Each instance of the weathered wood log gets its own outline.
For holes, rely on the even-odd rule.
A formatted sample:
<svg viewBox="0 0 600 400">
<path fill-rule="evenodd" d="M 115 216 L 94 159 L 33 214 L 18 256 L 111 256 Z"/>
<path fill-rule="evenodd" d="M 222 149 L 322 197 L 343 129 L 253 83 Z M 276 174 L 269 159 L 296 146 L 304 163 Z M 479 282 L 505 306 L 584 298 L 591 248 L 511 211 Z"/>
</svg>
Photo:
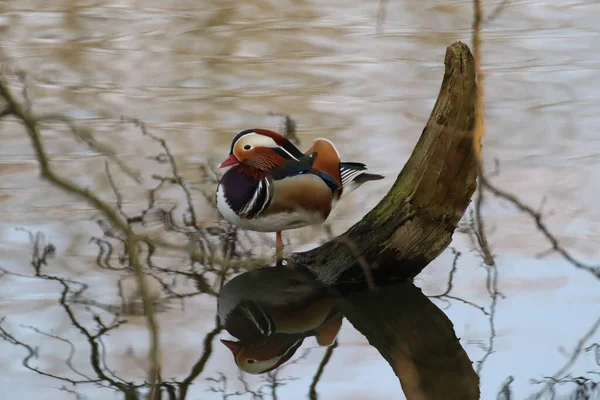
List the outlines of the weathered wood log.
<svg viewBox="0 0 600 400">
<path fill-rule="evenodd" d="M 293 254 L 288 261 L 309 268 L 318 280 L 337 289 L 343 298 L 339 300 L 339 307 L 346 317 L 378 350 L 394 370 L 408 399 L 479 399 L 479 380 L 447 317 L 412 284 L 411 280 L 445 249 L 451 241 L 453 233 L 465 211 L 475 190 L 477 173 L 476 160 L 472 152 L 476 94 L 474 59 L 465 43 L 458 42 L 448 47 L 445 59 L 445 73 L 436 104 L 413 152 L 391 189 L 375 208 L 344 234 L 311 251 Z M 367 290 L 366 267 L 379 289 L 375 291 Z"/>
<path fill-rule="evenodd" d="M 307 252 L 292 254 L 290 261 L 308 267 L 324 282 L 329 284 L 356 279 L 362 279 L 363 273 L 359 260 L 360 256 L 371 266 L 375 280 L 387 282 L 414 277 L 446 248 L 459 221 L 466 210 L 476 186 L 476 161 L 472 154 L 472 143 L 475 113 L 476 83 L 473 57 L 467 45 L 458 42 L 448 47 L 445 59 L 445 73 L 437 101 L 415 149 L 390 190 L 375 208 L 345 233 L 323 245 Z"/>
</svg>

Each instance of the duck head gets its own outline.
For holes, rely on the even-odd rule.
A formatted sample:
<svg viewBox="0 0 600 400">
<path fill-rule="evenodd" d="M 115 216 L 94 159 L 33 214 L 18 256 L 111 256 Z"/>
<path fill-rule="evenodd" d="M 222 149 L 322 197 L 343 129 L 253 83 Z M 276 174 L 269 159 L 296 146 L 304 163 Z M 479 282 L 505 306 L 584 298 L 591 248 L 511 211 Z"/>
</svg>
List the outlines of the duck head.
<svg viewBox="0 0 600 400">
<path fill-rule="evenodd" d="M 233 355 L 237 366 L 246 373 L 253 374 L 262 374 L 274 370 L 289 360 L 303 343 L 303 338 L 298 339 L 282 338 L 273 337 L 259 343 L 253 344 L 245 344 L 240 341 L 233 341 L 221 339 L 222 343 L 229 348 Z"/>
<path fill-rule="evenodd" d="M 315 337 L 318 344 L 328 346 L 333 343 L 341 326 L 342 316 L 334 308 L 334 301 L 332 295 L 325 286 L 314 279 L 312 272 L 300 266 L 292 265 L 283 267 L 270 267 L 258 268 L 238 275 L 226 283 L 221 290 L 217 305 L 220 322 L 228 333 L 237 340 L 220 340 L 231 351 L 236 364 L 242 371 L 252 374 L 262 374 L 273 370 L 290 360 L 306 338 Z"/>
<path fill-rule="evenodd" d="M 287 160 L 293 159 L 297 160 L 304 156 L 289 140 L 275 132 L 264 129 L 250 129 L 240 132 L 233 138 L 229 155 L 218 167 L 221 168 L 241 164 L 255 168 L 260 170 L 267 171 L 281 164 Z"/>
</svg>

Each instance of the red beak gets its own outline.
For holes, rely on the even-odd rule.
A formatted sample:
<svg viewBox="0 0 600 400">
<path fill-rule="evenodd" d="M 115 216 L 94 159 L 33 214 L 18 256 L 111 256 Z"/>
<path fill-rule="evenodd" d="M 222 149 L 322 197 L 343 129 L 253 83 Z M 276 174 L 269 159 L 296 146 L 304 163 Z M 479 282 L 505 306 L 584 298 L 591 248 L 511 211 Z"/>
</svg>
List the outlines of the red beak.
<svg viewBox="0 0 600 400">
<path fill-rule="evenodd" d="M 224 345 L 228 347 L 235 357 L 241 351 L 242 347 L 241 343 L 239 342 L 231 341 L 223 339 L 221 339 L 221 341 Z"/>
<path fill-rule="evenodd" d="M 223 168 L 229 166 L 237 164 L 240 162 L 232 153 L 231 155 L 219 165 L 219 168 Z"/>
</svg>

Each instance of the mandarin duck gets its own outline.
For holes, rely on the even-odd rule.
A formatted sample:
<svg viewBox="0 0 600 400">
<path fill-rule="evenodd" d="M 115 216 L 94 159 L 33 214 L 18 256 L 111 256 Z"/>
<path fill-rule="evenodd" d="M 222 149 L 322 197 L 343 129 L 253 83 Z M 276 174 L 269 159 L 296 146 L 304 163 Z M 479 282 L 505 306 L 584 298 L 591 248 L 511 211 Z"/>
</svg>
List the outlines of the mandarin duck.
<svg viewBox="0 0 600 400">
<path fill-rule="evenodd" d="M 237 276 L 223 286 L 218 301 L 218 313 L 221 323 L 227 331 L 239 341 L 221 339 L 222 343 L 227 346 L 232 353 L 237 366 L 243 371 L 253 374 L 266 373 L 280 366 L 290 359 L 307 337 L 316 337 L 318 345 L 327 346 L 333 344 L 341 327 L 343 316 L 335 310 L 333 296 L 326 287 L 318 283 L 305 268 L 288 266 L 260 268 Z"/>
<path fill-rule="evenodd" d="M 304 154 L 285 137 L 275 132 L 264 129 L 249 129 L 238 133 L 232 140 L 229 156 L 218 166 L 222 168 L 232 166 L 222 177 L 216 191 L 216 200 L 218 211 L 228 222 L 246 229 L 264 232 L 276 232 L 276 252 L 278 261 L 282 259 L 283 246 L 281 231 L 323 223 L 338 200 L 365 182 L 382 179 L 381 175 L 367 173 L 365 164 L 353 162 L 341 162 L 339 152 L 328 139 L 316 139 L 311 148 Z"/>
</svg>

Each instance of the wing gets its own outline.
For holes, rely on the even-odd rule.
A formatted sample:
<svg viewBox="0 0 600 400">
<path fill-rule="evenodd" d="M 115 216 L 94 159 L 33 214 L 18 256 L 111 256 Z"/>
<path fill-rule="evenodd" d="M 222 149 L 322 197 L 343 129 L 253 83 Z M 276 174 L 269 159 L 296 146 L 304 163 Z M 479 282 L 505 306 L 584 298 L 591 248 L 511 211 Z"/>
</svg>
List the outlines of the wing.
<svg viewBox="0 0 600 400">
<path fill-rule="evenodd" d="M 283 179 L 300 174 L 309 172 L 312 168 L 313 158 L 303 155 L 300 159 L 288 159 L 284 162 L 270 171 L 269 174 L 273 180 L 279 180 Z"/>
<path fill-rule="evenodd" d="M 338 190 L 339 186 L 336 180 L 328 173 L 313 168 L 313 165 L 316 153 L 313 153 L 308 155 L 304 155 L 298 160 L 288 160 L 277 167 L 270 171 L 270 175 L 273 180 L 279 180 L 296 175 L 308 173 L 318 176 L 320 178 L 334 191 Z"/>
</svg>

